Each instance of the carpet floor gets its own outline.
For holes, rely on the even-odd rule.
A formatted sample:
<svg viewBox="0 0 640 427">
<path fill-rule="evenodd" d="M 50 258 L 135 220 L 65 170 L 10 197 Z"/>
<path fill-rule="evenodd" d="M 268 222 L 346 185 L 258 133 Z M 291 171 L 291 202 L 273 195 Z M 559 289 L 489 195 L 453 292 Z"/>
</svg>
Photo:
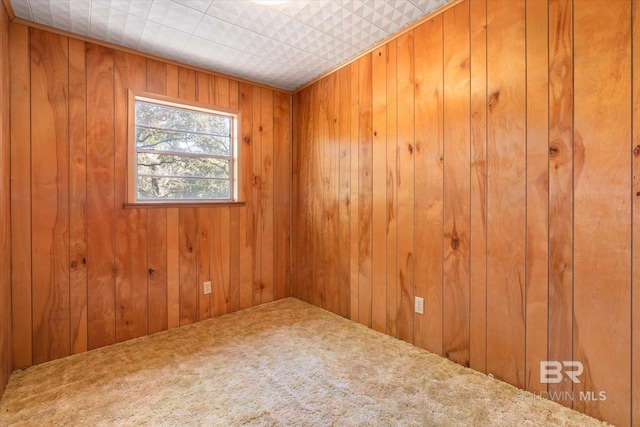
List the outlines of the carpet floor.
<svg viewBox="0 0 640 427">
<path fill-rule="evenodd" d="M 228 315 L 13 372 L 0 404 L 0 425 L 60 426 L 64 425 L 297 426 L 598 426 L 603 423 L 550 401 L 534 399 L 532 395 L 420 349 L 295 299 L 289 298 Z"/>
</svg>

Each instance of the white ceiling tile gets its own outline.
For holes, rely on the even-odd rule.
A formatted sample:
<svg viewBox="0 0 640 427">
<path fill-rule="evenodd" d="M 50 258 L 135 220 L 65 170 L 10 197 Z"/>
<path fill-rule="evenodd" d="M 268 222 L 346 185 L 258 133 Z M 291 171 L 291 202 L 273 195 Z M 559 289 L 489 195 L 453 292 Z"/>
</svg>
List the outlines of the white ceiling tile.
<svg viewBox="0 0 640 427">
<path fill-rule="evenodd" d="M 205 13 L 188 7 L 170 0 L 154 0 L 148 14 L 147 19 L 161 25 L 179 30 L 183 32 L 191 34 L 199 24 Z"/>
<path fill-rule="evenodd" d="M 190 38 L 190 34 L 179 31 L 156 23 L 151 21 L 147 21 L 141 34 L 138 48 L 142 51 L 169 58 L 179 58 L 180 54 Z"/>
<path fill-rule="evenodd" d="M 23 0 L 14 0 L 11 2 L 15 15 L 23 19 L 29 20 L 33 21 L 33 15 L 32 15 L 30 6 L 28 2 Z"/>
<path fill-rule="evenodd" d="M 208 9 L 212 2 L 212 0 L 172 0 L 175 2 L 191 8 L 201 12 L 206 12 L 207 8 Z"/>
<path fill-rule="evenodd" d="M 18 17 L 142 51 L 200 67 L 288 90 L 292 90 L 346 61 L 450 0 L 296 0 L 277 5 L 257 4 L 249 0 L 11 0 L 14 11 Z"/>
</svg>

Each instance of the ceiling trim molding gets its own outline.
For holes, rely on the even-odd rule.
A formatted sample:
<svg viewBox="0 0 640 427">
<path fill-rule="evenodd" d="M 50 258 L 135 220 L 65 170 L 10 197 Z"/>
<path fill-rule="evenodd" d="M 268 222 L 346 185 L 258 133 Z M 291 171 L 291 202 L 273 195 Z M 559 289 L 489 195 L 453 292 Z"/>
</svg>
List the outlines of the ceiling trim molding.
<svg viewBox="0 0 640 427">
<path fill-rule="evenodd" d="M 208 69 L 184 63 L 167 58 L 143 52 L 133 49 L 74 33 L 34 22 L 17 17 L 14 16 L 11 22 L 33 28 L 46 31 L 82 41 L 102 46 L 116 50 L 137 55 L 151 59 L 161 61 L 170 64 L 200 72 L 204 72 L 213 75 L 237 81 L 243 83 L 291 95 L 293 92 L 244 79 L 234 76 L 218 72 Z M 3 0 L 4 3 L 10 2 L 10 0 Z"/>
<path fill-rule="evenodd" d="M 469 0 L 452 0 L 439 8 L 429 13 L 415 22 L 393 34 L 364 51 L 351 58 L 301 86 L 293 90 L 292 93 L 294 95 L 308 87 L 316 83 L 335 72 L 365 56 L 371 53 L 390 42 L 413 30 L 425 22 L 441 14 L 459 4 L 465 1 L 471 1 Z"/>
<path fill-rule="evenodd" d="M 16 17 L 15 13 L 14 11 L 10 0 L 2 0 L 5 10 L 6 11 L 10 21 L 13 21 Z"/>
</svg>

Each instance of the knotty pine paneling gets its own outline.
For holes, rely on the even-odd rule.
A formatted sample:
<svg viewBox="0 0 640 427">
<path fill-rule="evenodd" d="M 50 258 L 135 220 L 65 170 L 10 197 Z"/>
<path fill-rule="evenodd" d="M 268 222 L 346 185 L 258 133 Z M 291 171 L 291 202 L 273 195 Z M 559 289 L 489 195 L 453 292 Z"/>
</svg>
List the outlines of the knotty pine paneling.
<svg viewBox="0 0 640 427">
<path fill-rule="evenodd" d="M 574 207 L 574 273 L 573 296 L 574 305 L 573 358 L 584 363 L 585 374 L 580 384 L 574 384 L 575 392 L 607 392 L 607 401 L 579 399 L 574 401 L 574 408 L 593 416 L 606 419 L 617 425 L 628 425 L 632 422 L 629 398 L 631 394 L 631 337 L 632 213 L 632 196 L 632 98 L 631 47 L 632 25 L 631 2 L 594 1 L 573 3 L 574 91 L 574 156 L 573 179 Z M 634 425 L 640 423 L 640 414 L 636 414 Z"/>
<path fill-rule="evenodd" d="M 444 150 L 443 137 L 443 71 L 443 17 L 439 16 L 416 28 L 414 53 L 415 61 L 415 189 L 424 196 L 414 199 L 415 291 L 416 295 L 425 298 L 425 315 L 414 314 L 414 344 L 437 354 L 443 355 L 443 248 L 443 154 Z M 414 311 L 410 300 L 406 308 L 410 314 Z"/>
<path fill-rule="evenodd" d="M 11 294 L 11 250 L 10 231 L 11 227 L 10 220 L 10 134 L 10 91 L 11 87 L 10 78 L 9 23 L 8 17 L 3 5 L 0 9 L 0 103 L 2 107 L 0 111 L 0 168 L 1 172 L 0 181 L 0 244 L 1 248 L 0 259 L 0 396 L 2 396 L 12 369 L 12 363 Z"/>
<path fill-rule="evenodd" d="M 540 366 L 539 361 L 548 359 L 548 314 L 549 290 L 547 284 L 549 272 L 548 260 L 549 256 L 549 161 L 548 157 L 549 137 L 549 98 L 548 93 L 549 81 L 548 54 L 548 10 L 546 1 L 539 1 L 526 2 L 527 30 L 527 109 L 528 113 L 527 128 L 527 241 L 526 260 L 527 264 L 526 317 L 525 321 L 526 345 L 525 388 L 530 391 L 540 393 L 546 391 L 546 384 L 540 384 Z"/>
<path fill-rule="evenodd" d="M 3 252 L 0 303 L 9 305 L 9 290 L 13 295 L 12 310 L 0 306 L 2 361 L 0 383 L 4 387 L 8 371 L 217 316 L 290 295 L 290 247 L 291 95 L 101 46 L 9 22 L 2 14 L 2 100 L 11 107 L 3 108 L 0 159 L 8 164 L 10 144 L 13 168 L 2 166 L 4 188 L 0 194 L 0 217 L 9 228 L 9 193 L 12 212 L 11 232 L 1 233 L 12 241 L 3 243 L 3 251 L 15 248 L 10 267 Z M 242 189 L 245 205 L 230 207 L 122 209 L 126 194 L 127 92 L 129 88 L 241 110 Z M 203 295 L 201 281 L 212 280 L 212 294 Z M 11 79 L 6 68 L 11 64 Z"/>
<path fill-rule="evenodd" d="M 293 127 L 293 295 L 528 390 L 621 426 L 640 423 L 639 360 L 635 333 L 640 316 L 638 260 L 639 129 L 637 55 L 632 57 L 640 32 L 636 2 L 581 0 L 468 0 L 442 12 L 335 72 L 339 86 L 328 76 L 294 94 Z M 540 381 L 540 361 L 580 361 L 585 367 L 579 383 L 546 384 Z M 336 137 L 324 129 L 335 116 L 326 114 L 336 96 L 340 101 Z M 349 289 L 349 304 L 338 306 L 322 297 Z M 338 225 L 332 225 L 335 209 L 333 181 L 339 182 Z M 425 297 L 425 315 L 414 314 L 414 296 Z M 340 146 L 339 167 L 334 167 L 333 143 Z M 338 259 L 325 253 L 334 250 L 335 235 L 339 237 Z M 386 214 L 386 231 L 379 227 Z"/>
</svg>

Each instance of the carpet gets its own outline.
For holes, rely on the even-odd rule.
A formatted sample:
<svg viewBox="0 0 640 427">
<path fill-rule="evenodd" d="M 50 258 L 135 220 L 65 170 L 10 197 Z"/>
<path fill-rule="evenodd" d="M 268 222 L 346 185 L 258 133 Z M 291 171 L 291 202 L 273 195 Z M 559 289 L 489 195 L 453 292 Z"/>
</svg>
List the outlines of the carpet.
<svg viewBox="0 0 640 427">
<path fill-rule="evenodd" d="M 0 425 L 57 425 L 308 426 L 596 426 L 605 424 L 550 401 L 534 399 L 532 395 L 406 343 L 370 329 L 293 298 L 288 298 L 239 312 L 39 365 L 13 373 L 0 404 Z"/>
</svg>

